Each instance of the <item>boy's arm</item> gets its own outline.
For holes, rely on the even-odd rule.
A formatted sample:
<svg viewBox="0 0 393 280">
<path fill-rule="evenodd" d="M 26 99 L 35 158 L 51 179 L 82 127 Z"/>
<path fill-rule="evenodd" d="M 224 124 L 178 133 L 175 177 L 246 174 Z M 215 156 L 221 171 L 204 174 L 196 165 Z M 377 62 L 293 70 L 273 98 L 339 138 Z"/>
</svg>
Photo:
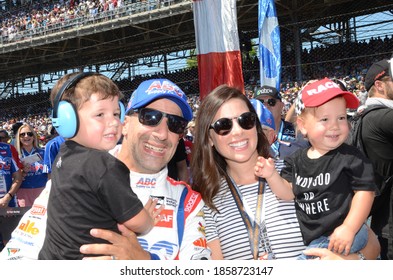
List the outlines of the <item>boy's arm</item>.
<svg viewBox="0 0 393 280">
<path fill-rule="evenodd" d="M 352 201 L 349 213 L 343 223 L 355 231 L 355 234 L 359 230 L 362 225 L 366 220 L 371 210 L 375 195 L 375 192 L 371 191 L 355 191 Z"/>
<path fill-rule="evenodd" d="M 374 198 L 374 191 L 356 191 L 351 204 L 350 210 L 342 225 L 336 228 L 330 237 L 328 249 L 340 253 L 344 251 L 347 255 L 349 253 L 354 237 L 361 227 L 365 222 L 370 212 Z"/>
<path fill-rule="evenodd" d="M 156 209 L 157 201 L 154 201 L 150 198 L 147 202 L 142 210 L 136 215 L 123 223 L 128 229 L 138 234 L 147 234 L 154 226 L 158 222 L 160 218 L 160 214 L 163 208 L 163 205 Z"/>
<path fill-rule="evenodd" d="M 144 208 L 138 213 L 138 214 L 123 223 L 128 229 L 136 233 L 137 234 L 145 234 L 147 233 L 153 228 L 154 224 L 153 218 L 149 215 L 148 211 Z"/>
<path fill-rule="evenodd" d="M 293 200 L 294 196 L 292 188 L 292 184 L 290 183 L 280 176 L 275 167 L 274 160 L 271 158 L 267 159 L 263 157 L 259 157 L 255 169 L 255 173 L 257 176 L 265 178 L 269 185 L 271 189 L 277 197 L 283 200 Z"/>
<path fill-rule="evenodd" d="M 360 258 L 358 253 L 348 254 L 350 255 L 344 256 L 345 255 L 335 253 L 325 248 L 314 248 L 304 251 L 305 255 L 317 257 L 322 260 L 359 260 Z M 374 232 L 369 228 L 368 229 L 369 236 L 368 241 L 365 247 L 361 251 L 367 260 L 373 260 L 377 259 L 380 253 L 380 245 L 378 240 Z"/>
</svg>

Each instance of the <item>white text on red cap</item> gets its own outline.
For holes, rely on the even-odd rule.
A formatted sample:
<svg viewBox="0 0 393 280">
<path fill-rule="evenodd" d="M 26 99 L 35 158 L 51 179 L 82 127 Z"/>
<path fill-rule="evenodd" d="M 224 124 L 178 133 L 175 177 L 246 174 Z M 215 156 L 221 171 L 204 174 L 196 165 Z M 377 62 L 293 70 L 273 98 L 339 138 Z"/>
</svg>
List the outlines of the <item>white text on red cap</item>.
<svg viewBox="0 0 393 280">
<path fill-rule="evenodd" d="M 319 85 L 317 88 L 314 88 L 306 91 L 307 94 L 310 95 L 320 94 L 320 93 L 325 91 L 331 88 L 340 88 L 336 83 L 329 81 L 324 84 Z"/>
</svg>

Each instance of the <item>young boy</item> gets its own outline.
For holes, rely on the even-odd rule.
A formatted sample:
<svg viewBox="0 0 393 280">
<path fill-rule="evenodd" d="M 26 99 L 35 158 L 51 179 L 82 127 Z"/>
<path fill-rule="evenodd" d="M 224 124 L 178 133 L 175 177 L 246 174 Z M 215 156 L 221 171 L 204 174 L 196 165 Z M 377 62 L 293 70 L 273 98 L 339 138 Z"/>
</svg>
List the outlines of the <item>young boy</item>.
<svg viewBox="0 0 393 280">
<path fill-rule="evenodd" d="M 257 176 L 264 177 L 277 197 L 284 200 L 295 199 L 297 215 L 305 244 L 310 247 L 323 247 L 346 255 L 350 253 L 359 252 L 367 243 L 367 228 L 364 224 L 369 214 L 374 197 L 375 184 L 373 178 L 373 170 L 370 161 L 356 148 L 344 143 L 349 133 L 346 108 L 357 109 L 359 102 L 357 97 L 351 93 L 343 90 L 336 84 L 327 78 L 306 85 L 296 100 L 297 125 L 301 133 L 309 140 L 311 147 L 299 150 L 285 159 L 285 167 L 282 171 L 280 176 L 275 169 L 272 160 L 259 157 L 255 170 Z M 303 254 L 298 259 L 306 259 Z"/>
<path fill-rule="evenodd" d="M 108 153 L 118 142 L 122 131 L 121 117 L 125 115 L 121 110 L 121 94 L 118 88 L 108 77 L 95 73 L 82 73 L 77 75 L 73 74 L 64 76 L 57 84 L 51 94 L 51 98 L 54 109 L 53 114 L 53 123 L 60 135 L 67 139 L 62 145 L 53 165 L 51 177 L 52 185 L 48 205 L 48 215 L 45 242 L 39 254 L 39 259 L 81 259 L 85 256 L 79 252 L 81 244 L 98 243 L 105 243 L 100 239 L 93 238 L 90 234 L 91 228 L 104 228 L 118 231 L 117 225 L 122 224 L 136 233 L 142 234 L 148 232 L 154 225 L 154 218 L 157 213 L 150 215 L 130 187 L 129 170 L 125 164 Z"/>
</svg>

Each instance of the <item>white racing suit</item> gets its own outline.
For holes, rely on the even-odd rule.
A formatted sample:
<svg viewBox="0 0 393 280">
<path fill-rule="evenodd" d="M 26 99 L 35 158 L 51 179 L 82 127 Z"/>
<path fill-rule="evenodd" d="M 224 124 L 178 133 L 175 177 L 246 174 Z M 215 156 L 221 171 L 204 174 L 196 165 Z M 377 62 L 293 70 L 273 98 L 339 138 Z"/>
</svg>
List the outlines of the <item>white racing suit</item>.
<svg viewBox="0 0 393 280">
<path fill-rule="evenodd" d="M 131 185 L 141 202 L 145 204 L 149 197 L 158 198 L 158 204 L 164 204 L 165 208 L 161 213 L 161 220 L 147 235 L 138 237 L 139 241 L 143 248 L 153 254 L 156 254 L 161 259 L 175 259 L 188 260 L 193 259 L 197 260 L 204 259 L 210 259 L 211 252 L 207 247 L 204 231 L 205 227 L 205 223 L 202 210 L 204 203 L 201 198 L 200 194 L 192 190 L 189 186 L 184 183 L 173 180 L 167 176 L 167 167 L 159 173 L 154 175 L 146 174 L 141 174 L 130 172 Z M 179 247 L 179 238 L 183 239 Z M 183 193 L 185 195 L 184 199 L 180 199 Z"/>
<path fill-rule="evenodd" d="M 211 259 L 211 253 L 207 246 L 204 232 L 205 224 L 202 209 L 204 204 L 199 193 L 192 190 L 189 186 L 184 183 L 176 182 L 167 176 L 167 167 L 157 174 L 141 174 L 133 172 L 130 173 L 131 186 L 144 205 L 150 197 L 158 199 L 158 204 L 164 204 L 165 207 L 161 214 L 162 219 L 147 235 L 137 237 L 142 247 L 151 254 L 152 259 L 167 259 L 172 260 L 176 259 L 187 260 Z M 36 259 L 45 239 L 46 221 L 47 216 L 46 209 L 51 185 L 49 180 L 47 185 L 40 195 L 35 201 L 31 209 L 24 214 L 17 227 L 13 232 L 10 240 L 0 254 L 0 260 L 32 259 Z M 185 199 L 181 199 L 183 193 Z"/>
</svg>

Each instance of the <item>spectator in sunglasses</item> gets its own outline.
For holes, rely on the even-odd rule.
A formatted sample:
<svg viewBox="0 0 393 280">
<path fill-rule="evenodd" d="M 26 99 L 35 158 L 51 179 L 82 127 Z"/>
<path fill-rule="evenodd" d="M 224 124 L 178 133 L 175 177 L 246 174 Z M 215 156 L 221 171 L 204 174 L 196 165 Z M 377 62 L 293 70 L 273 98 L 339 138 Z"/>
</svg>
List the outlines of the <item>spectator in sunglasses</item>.
<svg viewBox="0 0 393 280">
<path fill-rule="evenodd" d="M 129 170 L 125 164 L 107 152 L 116 146 L 121 135 L 122 130 L 121 117 L 124 112 L 120 100 L 122 96 L 118 88 L 109 78 L 97 73 L 73 73 L 65 76 L 57 82 L 62 84 L 59 91 L 51 91 L 51 99 L 53 106 L 61 106 L 67 102 L 72 104 L 78 119 L 78 125 L 73 136 L 69 136 L 61 146 L 53 165 L 57 167 L 51 172 L 51 187 L 48 204 L 48 211 L 45 240 L 37 259 L 81 259 L 85 256 L 79 251 L 80 245 L 98 241 L 88 233 L 94 227 L 101 227 L 117 231 L 117 224 L 122 224 L 129 229 L 137 233 L 142 234 L 149 232 L 153 227 L 159 211 L 154 211 L 155 202 L 149 201 L 145 208 L 130 186 Z M 61 122 L 55 117 L 53 123 Z M 58 99 L 65 102 L 57 104 Z"/>
<path fill-rule="evenodd" d="M 204 211 L 206 223 L 206 235 L 208 247 L 212 250 L 212 259 L 296 259 L 305 248 L 296 215 L 294 202 L 277 199 L 267 183 L 263 178 L 258 178 L 254 173 L 254 168 L 257 162 L 258 156 L 269 157 L 269 143 L 263 131 L 253 106 L 245 95 L 238 89 L 223 85 L 218 87 L 205 97 L 200 107 L 196 120 L 196 126 L 194 147 L 191 168 L 193 176 L 194 189 L 200 192 L 205 203 Z M 343 258 L 326 249 L 316 249 L 313 253 L 324 259 Z M 379 253 L 372 250 L 362 252 L 370 258 L 375 258 Z M 276 167 L 278 171 L 283 167 L 282 160 L 276 160 Z M 356 259 L 357 254 L 346 257 Z M 370 238 L 376 243 L 370 245 L 375 245 L 378 240 Z"/>
<path fill-rule="evenodd" d="M 268 86 L 264 86 L 255 88 L 254 98 L 261 101 L 272 113 L 274 117 L 276 135 L 277 135 L 276 139 L 271 146 L 276 158 L 284 159 L 287 156 L 291 154 L 298 149 L 309 145 L 307 141 L 300 135 L 302 134 L 297 135 L 296 130 L 293 123 L 284 120 L 282 114 L 284 104 L 281 99 L 281 94 L 274 87 Z"/>
<path fill-rule="evenodd" d="M 162 218 L 148 234 L 137 237 L 135 233 L 119 224 L 120 235 L 117 231 L 96 228 L 90 232 L 97 239 L 96 243 L 87 243 L 81 247 L 81 253 L 92 259 L 118 259 L 189 260 L 210 259 L 211 252 L 206 246 L 206 240 L 204 234 L 204 227 L 205 223 L 201 211 L 204 204 L 199 193 L 192 190 L 190 186 L 172 179 L 168 177 L 167 164 L 175 152 L 177 144 L 187 125 L 188 121 L 192 119 L 192 111 L 185 94 L 177 85 L 166 79 L 153 79 L 141 83 L 132 96 L 128 104 L 122 132 L 124 141 L 109 152 L 129 167 L 131 187 L 144 204 L 151 198 L 158 199 L 157 204 L 163 206 Z M 34 216 L 35 225 L 39 230 L 39 234 L 26 236 L 26 233 L 16 228 L 12 234 L 13 238 L 0 255 L 0 259 L 10 259 L 14 258 L 35 259 L 41 248 L 45 232 L 45 212 L 31 211 L 22 217 L 21 223 L 25 222 Z M 37 209 L 45 209 L 51 184 L 49 180 L 46 189 L 37 200 Z M 7 248 L 20 248 L 12 254 L 7 254 Z M 97 243 L 99 239 L 106 240 L 109 244 Z M 24 240 L 34 244 L 26 247 Z"/>
<path fill-rule="evenodd" d="M 47 180 L 47 174 L 43 173 L 43 166 L 44 150 L 38 146 L 38 140 L 37 135 L 32 126 L 26 123 L 25 123 L 17 130 L 15 145 L 23 165 L 23 181 L 17 193 L 18 205 L 21 207 L 28 207 L 32 206 L 34 201 L 39 195 L 45 187 Z"/>
</svg>

